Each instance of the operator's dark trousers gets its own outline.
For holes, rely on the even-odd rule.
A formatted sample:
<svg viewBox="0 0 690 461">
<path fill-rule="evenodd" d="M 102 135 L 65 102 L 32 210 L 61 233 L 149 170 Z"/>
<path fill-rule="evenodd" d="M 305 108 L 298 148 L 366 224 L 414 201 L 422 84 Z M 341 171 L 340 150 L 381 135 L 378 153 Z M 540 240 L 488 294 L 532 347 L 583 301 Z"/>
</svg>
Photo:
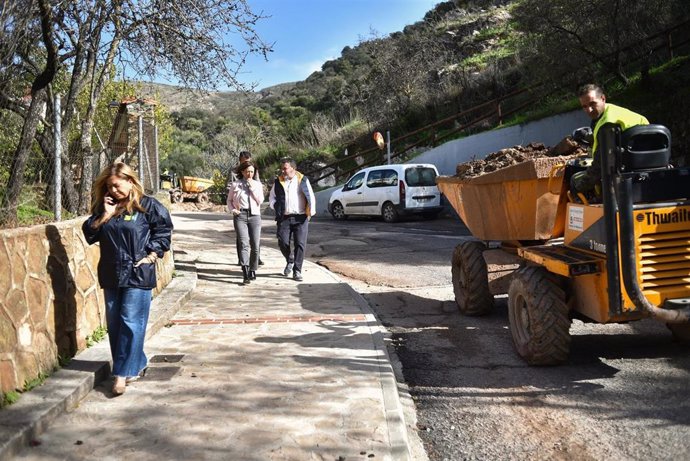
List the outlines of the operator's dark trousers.
<svg viewBox="0 0 690 461">
<path fill-rule="evenodd" d="M 309 221 L 304 213 L 296 215 L 285 215 L 277 221 L 277 235 L 279 247 L 287 263 L 294 263 L 293 271 L 301 273 L 308 234 L 308 225 Z M 294 253 L 291 249 L 291 240 L 294 240 Z"/>
</svg>

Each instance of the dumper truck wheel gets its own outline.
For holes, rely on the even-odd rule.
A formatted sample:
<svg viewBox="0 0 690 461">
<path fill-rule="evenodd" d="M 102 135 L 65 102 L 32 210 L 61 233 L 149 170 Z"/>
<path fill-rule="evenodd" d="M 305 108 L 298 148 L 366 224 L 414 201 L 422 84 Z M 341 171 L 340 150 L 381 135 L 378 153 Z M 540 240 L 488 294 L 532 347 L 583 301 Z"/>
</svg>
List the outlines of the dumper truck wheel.
<svg viewBox="0 0 690 461">
<path fill-rule="evenodd" d="M 197 195 L 197 203 L 200 204 L 207 204 L 209 201 L 209 197 L 207 192 L 202 192 Z"/>
<path fill-rule="evenodd" d="M 399 216 L 397 211 L 394 205 L 390 201 L 383 204 L 381 213 L 384 221 L 388 223 L 392 223 L 397 221 Z"/>
<path fill-rule="evenodd" d="M 568 359 L 571 338 L 569 332 L 571 322 L 564 292 L 552 275 L 542 267 L 527 266 L 516 271 L 510 284 L 508 301 L 510 328 L 515 347 L 519 355 L 530 365 L 554 365 L 562 363 Z"/>
<path fill-rule="evenodd" d="M 470 316 L 478 316 L 487 314 L 492 310 L 494 301 L 489 289 L 486 263 L 483 257 L 483 252 L 486 248 L 483 242 L 476 240 L 465 240 L 456 246 L 453 254 L 451 271 L 456 304 L 462 314 Z"/>
<path fill-rule="evenodd" d="M 671 332 L 675 340 L 682 344 L 690 344 L 690 324 L 667 324 L 667 326 Z"/>
<path fill-rule="evenodd" d="M 176 191 L 171 191 L 171 201 L 174 203 L 180 203 L 183 201 L 183 197 L 181 192 L 178 190 Z"/>
</svg>

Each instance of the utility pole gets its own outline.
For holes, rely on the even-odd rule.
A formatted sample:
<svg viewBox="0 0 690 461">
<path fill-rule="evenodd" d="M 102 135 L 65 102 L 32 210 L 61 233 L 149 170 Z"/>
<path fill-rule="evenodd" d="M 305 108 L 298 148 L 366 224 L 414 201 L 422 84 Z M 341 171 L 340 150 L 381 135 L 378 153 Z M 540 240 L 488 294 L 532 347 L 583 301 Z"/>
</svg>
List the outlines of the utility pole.
<svg viewBox="0 0 690 461">
<path fill-rule="evenodd" d="M 53 118 L 54 126 L 53 134 L 54 136 L 54 146 L 55 150 L 54 155 L 54 206 L 54 217 L 57 222 L 61 221 L 61 211 L 62 207 L 61 202 L 61 157 L 62 153 L 61 134 L 61 98 L 59 94 L 56 94 L 54 98 L 54 120 Z"/>
<path fill-rule="evenodd" d="M 391 163 L 391 155 L 390 136 L 390 132 L 391 131 L 387 130 L 387 139 L 386 143 L 387 147 L 387 164 L 390 165 Z"/>
</svg>

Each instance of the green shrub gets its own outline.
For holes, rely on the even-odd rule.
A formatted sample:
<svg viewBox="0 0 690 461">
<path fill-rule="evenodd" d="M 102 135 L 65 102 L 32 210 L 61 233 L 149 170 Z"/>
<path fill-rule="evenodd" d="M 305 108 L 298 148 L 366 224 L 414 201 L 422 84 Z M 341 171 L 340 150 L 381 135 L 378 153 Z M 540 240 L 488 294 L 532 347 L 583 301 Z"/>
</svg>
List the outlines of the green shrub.
<svg viewBox="0 0 690 461">
<path fill-rule="evenodd" d="M 107 334 L 107 328 L 104 326 L 99 326 L 93 331 L 91 335 L 86 336 L 86 343 L 87 347 L 92 347 L 97 343 L 104 339 Z"/>
<path fill-rule="evenodd" d="M 20 393 L 16 391 L 9 391 L 5 393 L 0 393 L 0 408 L 3 408 L 12 404 L 16 403 L 20 397 Z"/>
</svg>

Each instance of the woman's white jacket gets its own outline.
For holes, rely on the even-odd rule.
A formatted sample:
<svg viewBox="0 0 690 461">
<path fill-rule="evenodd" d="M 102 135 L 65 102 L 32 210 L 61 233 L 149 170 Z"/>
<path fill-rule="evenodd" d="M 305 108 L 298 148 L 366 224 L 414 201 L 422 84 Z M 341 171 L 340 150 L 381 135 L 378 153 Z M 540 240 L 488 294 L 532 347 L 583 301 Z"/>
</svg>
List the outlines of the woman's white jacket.
<svg viewBox="0 0 690 461">
<path fill-rule="evenodd" d="M 251 215 L 260 215 L 260 205 L 265 201 L 263 187 L 260 181 L 252 179 L 246 181 L 243 179 L 232 183 L 229 188 L 227 201 L 228 210 L 231 214 L 233 210 L 239 210 L 242 208 L 246 208 L 246 205 L 241 206 L 242 202 L 247 203 L 247 197 L 251 202 Z"/>
</svg>

